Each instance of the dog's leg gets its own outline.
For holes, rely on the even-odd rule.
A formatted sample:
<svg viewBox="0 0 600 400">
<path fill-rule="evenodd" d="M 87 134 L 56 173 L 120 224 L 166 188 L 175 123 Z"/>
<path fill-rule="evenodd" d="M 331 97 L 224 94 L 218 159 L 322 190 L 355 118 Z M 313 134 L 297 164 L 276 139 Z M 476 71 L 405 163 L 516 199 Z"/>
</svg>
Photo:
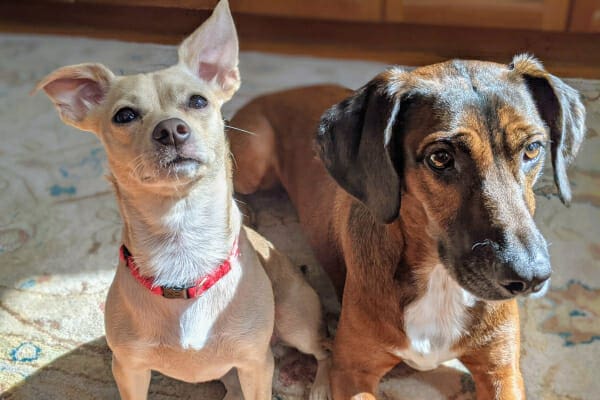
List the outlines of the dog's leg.
<svg viewBox="0 0 600 400">
<path fill-rule="evenodd" d="M 310 400 L 317 400 L 332 399 L 329 379 L 329 375 L 331 367 L 331 359 L 328 353 L 322 358 L 315 354 L 318 364 L 314 382 L 311 389 L 309 397 Z"/>
<path fill-rule="evenodd" d="M 272 397 L 272 387 L 274 368 L 274 359 L 270 347 L 267 350 L 267 354 L 263 360 L 253 363 L 247 363 L 237 367 L 237 371 L 244 398 L 247 400 L 270 400 Z"/>
<path fill-rule="evenodd" d="M 523 381 L 519 366 L 520 352 L 520 328 L 516 301 L 512 301 L 512 318 L 503 323 L 501 332 L 497 335 L 490 334 L 491 339 L 487 344 L 477 347 L 461 356 L 460 360 L 471 373 L 475 382 L 477 396 L 478 400 L 490 399 L 503 400 L 524 400 L 525 396 Z"/>
<path fill-rule="evenodd" d="M 325 339 L 320 302 L 317 294 L 306 282 L 299 280 L 297 285 L 290 286 L 285 296 L 276 299 L 276 319 L 275 323 L 277 336 L 285 343 L 306 354 L 311 354 L 316 358 L 318 365 L 314 382 L 312 386 L 309 398 L 311 400 L 325 400 L 331 398 L 329 380 L 329 372 L 331 364 L 330 354 L 325 348 Z"/>
<path fill-rule="evenodd" d="M 494 345 L 493 348 L 478 348 L 476 353 L 469 356 L 464 356 L 460 358 L 461 361 L 471 373 L 475 382 L 477 398 L 479 400 L 493 399 L 500 400 L 522 400 L 526 398 L 525 394 L 522 376 L 519 368 L 518 357 L 508 354 L 506 347 Z M 507 363 L 502 365 L 497 365 L 498 358 L 507 357 L 507 356 L 514 359 Z M 498 356 L 493 355 L 504 351 L 504 355 Z"/>
<path fill-rule="evenodd" d="M 151 370 L 145 370 L 133 369 L 124 365 L 113 354 L 112 363 L 112 371 L 122 400 L 146 400 L 151 377 Z"/>
<path fill-rule="evenodd" d="M 343 306 L 334 345 L 331 373 L 330 374 L 332 395 L 334 400 L 375 400 L 379 382 L 384 375 L 398 363 L 399 359 L 383 349 L 380 341 L 368 329 L 368 324 L 363 324 L 359 321 L 353 322 L 349 315 L 361 315 L 358 311 L 349 306 Z"/>
<path fill-rule="evenodd" d="M 488 349 L 483 348 L 479 348 L 474 356 L 466 357 L 461 357 L 461 361 L 471 373 L 475 382 L 477 398 L 479 400 L 493 399 L 500 400 L 521 400 L 525 399 L 525 395 L 523 381 L 517 359 L 505 365 L 495 365 L 494 361 Z"/>
<path fill-rule="evenodd" d="M 221 382 L 222 382 L 226 389 L 226 394 L 223 400 L 242 400 L 244 399 L 237 372 L 236 368 L 232 368 L 226 375 L 221 378 Z"/>
</svg>

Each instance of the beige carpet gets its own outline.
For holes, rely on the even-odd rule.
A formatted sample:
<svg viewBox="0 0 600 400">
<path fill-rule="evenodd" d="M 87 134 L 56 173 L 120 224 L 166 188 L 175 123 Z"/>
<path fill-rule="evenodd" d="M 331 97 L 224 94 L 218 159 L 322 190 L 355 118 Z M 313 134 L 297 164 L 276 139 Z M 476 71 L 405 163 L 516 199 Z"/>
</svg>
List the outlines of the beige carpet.
<svg viewBox="0 0 600 400">
<path fill-rule="evenodd" d="M 115 201 L 103 176 L 105 155 L 95 136 L 66 127 L 60 122 L 49 101 L 42 95 L 32 98 L 28 94 L 35 82 L 53 69 L 66 64 L 90 61 L 100 61 L 122 74 L 159 68 L 175 61 L 175 47 L 53 37 L 0 35 L 0 399 L 115 399 L 118 395 L 110 371 L 110 354 L 103 336 L 103 310 L 105 295 L 116 265 L 120 230 L 120 221 Z M 600 399 L 600 215 L 600 81 L 569 80 L 582 94 L 588 110 L 588 138 L 570 175 L 573 182 L 574 204 L 567 210 L 555 196 L 550 173 L 538 184 L 538 222 L 550 243 L 554 269 L 552 291 L 543 299 L 522 302 L 523 344 L 522 365 L 529 399 Z M 241 57 L 242 89 L 225 110 L 226 116 L 256 94 L 284 87 L 320 82 L 337 82 L 357 88 L 385 66 L 381 64 L 278 56 L 245 52 Z M 421 374 L 401 365 L 386 377 L 379 388 L 381 399 L 474 399 L 472 380 L 456 362 L 433 371 Z M 297 218 L 283 194 L 254 196 L 250 201 L 257 209 L 258 229 L 288 253 L 296 263 L 309 265 L 311 281 L 324 293 L 327 309 L 335 311 L 336 306 L 298 229 Z M 274 397 L 284 399 L 303 398 L 315 367 L 312 361 L 293 352 L 283 353 L 278 363 Z M 150 399 L 220 399 L 225 391 L 219 383 L 190 385 L 155 374 L 150 390 Z"/>
</svg>

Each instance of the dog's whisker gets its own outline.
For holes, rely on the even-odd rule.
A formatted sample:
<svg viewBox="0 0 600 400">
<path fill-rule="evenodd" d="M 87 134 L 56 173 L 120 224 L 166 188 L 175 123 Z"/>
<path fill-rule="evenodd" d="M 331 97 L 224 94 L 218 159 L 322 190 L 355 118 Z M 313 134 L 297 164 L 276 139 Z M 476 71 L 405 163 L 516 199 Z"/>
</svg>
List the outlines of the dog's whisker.
<svg viewBox="0 0 600 400">
<path fill-rule="evenodd" d="M 134 158 L 130 161 L 130 164 L 134 164 L 134 165 L 139 162 L 142 158 L 144 154 L 143 153 L 139 155 Z"/>
<path fill-rule="evenodd" d="M 137 175 L 138 175 L 142 172 L 143 172 L 145 166 L 144 165 L 143 159 L 141 159 L 136 162 L 132 171 Z"/>
<path fill-rule="evenodd" d="M 156 178 L 158 175 L 156 168 L 150 168 L 146 161 L 152 159 L 156 159 L 156 154 L 153 152 L 144 152 L 131 159 L 128 164 L 129 168 L 129 177 L 132 178 L 144 181 L 150 179 Z M 158 158 L 157 162 L 160 168 L 165 167 L 163 158 Z"/>
<path fill-rule="evenodd" d="M 257 134 L 253 132 L 239 128 L 229 125 L 223 125 L 227 128 L 239 131 L 253 136 L 256 136 Z"/>
<path fill-rule="evenodd" d="M 179 175 L 175 173 L 174 174 L 175 179 L 176 181 L 175 192 L 178 196 L 179 195 L 180 179 Z"/>
<path fill-rule="evenodd" d="M 235 169 L 237 169 L 238 166 L 237 161 L 234 154 L 232 153 L 234 152 L 229 151 L 229 153 L 233 161 Z"/>
<path fill-rule="evenodd" d="M 490 245 L 490 243 L 489 239 L 485 239 L 485 240 L 481 242 L 477 242 L 473 244 L 471 249 L 473 252 L 476 248 L 481 247 L 482 247 Z"/>
<path fill-rule="evenodd" d="M 139 155 L 132 160 L 131 164 L 133 164 L 133 165 L 130 169 L 130 174 L 129 172 L 130 177 L 135 178 L 139 176 L 143 169 L 143 160 L 142 155 Z"/>
</svg>

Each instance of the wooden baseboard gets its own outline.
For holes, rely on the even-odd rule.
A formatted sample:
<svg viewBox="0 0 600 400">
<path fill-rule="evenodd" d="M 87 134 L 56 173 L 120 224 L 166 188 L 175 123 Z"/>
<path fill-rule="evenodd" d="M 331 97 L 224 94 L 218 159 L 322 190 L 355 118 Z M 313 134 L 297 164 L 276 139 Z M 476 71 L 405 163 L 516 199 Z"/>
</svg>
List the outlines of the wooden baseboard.
<svg viewBox="0 0 600 400">
<path fill-rule="evenodd" d="M 525 52 L 531 53 L 543 60 L 548 69 L 558 75 L 569 77 L 600 78 L 600 34 L 543 32 L 537 31 L 446 27 L 389 23 L 349 22 L 272 17 L 234 13 L 242 49 L 279 53 L 380 61 L 391 64 L 424 65 L 452 58 L 481 59 L 508 63 L 514 54 Z M 53 3 L 29 1 L 0 1 L 0 32 L 54 34 L 170 44 L 178 43 L 208 17 L 210 11 L 151 7 L 103 5 L 61 2 Z"/>
</svg>

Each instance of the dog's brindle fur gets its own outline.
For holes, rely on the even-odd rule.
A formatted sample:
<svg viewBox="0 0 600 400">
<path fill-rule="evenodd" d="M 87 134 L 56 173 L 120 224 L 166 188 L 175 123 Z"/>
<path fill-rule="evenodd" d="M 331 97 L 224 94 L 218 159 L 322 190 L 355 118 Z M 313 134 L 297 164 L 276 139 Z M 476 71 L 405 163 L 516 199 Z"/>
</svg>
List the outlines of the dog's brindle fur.
<svg viewBox="0 0 600 400">
<path fill-rule="evenodd" d="M 235 241 L 239 243 L 240 255 L 231 260 L 231 271 L 199 297 L 191 299 L 168 299 L 154 294 L 135 280 L 127 267 L 120 262 L 107 297 L 105 315 L 106 339 L 113 353 L 112 371 L 123 400 L 146 400 L 152 369 L 188 382 L 200 382 L 223 378 L 227 391 L 226 399 L 270 399 L 272 395 L 273 359 L 270 344 L 274 335 L 286 343 L 317 357 L 319 365 L 310 398 L 328 399 L 328 353 L 322 348 L 321 311 L 318 296 L 286 258 L 259 234 L 242 225 L 240 212 L 232 196 L 231 161 L 220 109 L 239 87 L 237 37 L 227 2 L 221 1 L 210 19 L 179 46 L 179 63 L 166 69 L 144 74 L 117 76 L 101 64 L 83 64 L 59 68 L 38 84 L 53 100 L 64 122 L 97 135 L 104 145 L 110 170 L 109 179 L 113 184 L 124 224 L 122 241 L 133 254 L 142 276 L 153 277 L 155 284 L 170 287 L 187 287 L 212 271 L 226 259 Z"/>
<path fill-rule="evenodd" d="M 334 363 L 331 374 L 334 399 L 373 398 L 380 378 L 401 360 L 421 369 L 429 369 L 449 358 L 458 357 L 473 374 L 479 399 L 520 399 L 525 397 L 519 365 L 519 320 L 515 295 L 546 291 L 550 269 L 547 247 L 532 218 L 535 209 L 534 184 L 542 169 L 545 151 L 550 150 L 560 197 L 567 204 L 571 198 L 566 172 L 583 139 L 585 112 L 577 92 L 544 70 L 539 61 L 527 56 L 517 56 L 510 65 L 470 61 L 453 61 L 407 71 L 391 68 L 355 92 L 333 85 L 294 89 L 257 98 L 237 113 L 231 124 L 253 132 L 255 136 L 232 136 L 232 150 L 237 161 L 233 184 L 238 192 L 249 193 L 282 183 L 296 207 L 303 227 L 316 254 L 342 297 L 342 310 L 334 348 Z M 437 170 L 430 162 L 439 160 L 440 151 L 454 160 L 450 167 Z M 314 135 L 318 127 L 317 147 L 318 159 L 314 154 Z"/>
</svg>

